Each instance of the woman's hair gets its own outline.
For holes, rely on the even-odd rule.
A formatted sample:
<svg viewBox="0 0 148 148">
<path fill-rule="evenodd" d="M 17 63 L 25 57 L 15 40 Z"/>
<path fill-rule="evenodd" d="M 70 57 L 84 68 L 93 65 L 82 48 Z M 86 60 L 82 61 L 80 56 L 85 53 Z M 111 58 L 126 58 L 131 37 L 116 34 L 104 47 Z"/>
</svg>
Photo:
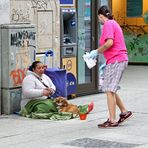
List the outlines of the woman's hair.
<svg viewBox="0 0 148 148">
<path fill-rule="evenodd" d="M 34 61 L 30 67 L 29 68 L 30 71 L 34 71 L 32 70 L 35 69 L 39 63 L 43 63 L 40 61 Z"/>
<path fill-rule="evenodd" d="M 102 6 L 101 6 L 98 11 L 98 15 L 102 14 L 103 15 L 109 19 L 112 20 L 113 18 L 113 17 L 110 11 L 106 5 Z"/>
</svg>

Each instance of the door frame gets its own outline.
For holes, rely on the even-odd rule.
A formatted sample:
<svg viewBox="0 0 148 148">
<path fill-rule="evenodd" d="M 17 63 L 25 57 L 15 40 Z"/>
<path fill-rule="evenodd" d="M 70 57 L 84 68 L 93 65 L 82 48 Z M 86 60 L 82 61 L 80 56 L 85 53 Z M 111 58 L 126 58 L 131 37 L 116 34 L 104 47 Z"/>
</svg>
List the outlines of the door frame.
<svg viewBox="0 0 148 148">
<path fill-rule="evenodd" d="M 91 83 L 83 84 L 78 84 L 77 82 L 77 90 L 76 92 L 77 96 L 82 96 L 91 94 L 98 93 L 98 66 L 95 66 L 91 71 L 91 75 L 92 79 Z M 96 29 L 92 29 L 91 36 L 91 49 L 96 49 L 98 46 L 98 21 L 97 14 L 98 4 L 98 0 L 91 0 L 91 28 L 95 28 Z M 77 73 L 78 71 L 78 58 L 77 60 Z M 98 64 L 99 63 L 95 64 L 98 65 Z"/>
</svg>

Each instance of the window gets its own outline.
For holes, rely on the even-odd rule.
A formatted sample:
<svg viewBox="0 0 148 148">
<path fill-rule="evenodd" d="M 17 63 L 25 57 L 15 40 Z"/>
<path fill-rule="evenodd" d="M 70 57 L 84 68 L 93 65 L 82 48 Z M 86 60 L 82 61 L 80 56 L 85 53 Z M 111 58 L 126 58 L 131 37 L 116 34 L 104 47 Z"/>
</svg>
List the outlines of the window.
<svg viewBox="0 0 148 148">
<path fill-rule="evenodd" d="M 127 12 L 126 10 L 127 14 L 126 13 L 127 17 L 142 17 L 142 7 L 143 9 L 142 5 L 143 7 L 142 2 L 144 0 L 127 0 Z"/>
</svg>

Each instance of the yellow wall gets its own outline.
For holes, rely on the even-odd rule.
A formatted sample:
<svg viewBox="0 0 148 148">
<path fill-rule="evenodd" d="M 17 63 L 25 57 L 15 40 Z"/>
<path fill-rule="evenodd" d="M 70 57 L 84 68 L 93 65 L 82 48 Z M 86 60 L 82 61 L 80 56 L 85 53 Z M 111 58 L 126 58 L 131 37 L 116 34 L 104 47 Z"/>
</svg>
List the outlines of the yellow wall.
<svg viewBox="0 0 148 148">
<path fill-rule="evenodd" d="M 143 0 L 143 15 L 140 17 L 126 17 L 126 6 L 127 0 L 112 0 L 112 11 L 114 18 L 120 25 L 121 26 L 124 33 L 124 37 L 125 39 L 126 45 L 128 52 L 129 62 L 134 63 L 148 63 L 148 42 L 148 23 L 147 25 L 144 21 L 144 17 L 145 12 L 148 12 L 148 0 Z"/>
<path fill-rule="evenodd" d="M 127 18 L 126 15 L 126 0 L 112 0 L 112 12 L 115 19 L 116 20 L 117 20 L 120 25 L 135 25 L 139 26 L 142 25 L 146 25 L 143 19 L 143 17 Z M 143 15 L 147 10 L 148 12 L 148 0 L 143 0 Z"/>
</svg>

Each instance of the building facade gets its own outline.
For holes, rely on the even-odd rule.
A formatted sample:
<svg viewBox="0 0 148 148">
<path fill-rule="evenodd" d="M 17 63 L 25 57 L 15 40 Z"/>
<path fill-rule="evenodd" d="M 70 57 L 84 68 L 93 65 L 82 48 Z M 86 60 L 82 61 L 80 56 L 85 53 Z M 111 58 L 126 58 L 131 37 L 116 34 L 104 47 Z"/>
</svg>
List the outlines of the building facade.
<svg viewBox="0 0 148 148">
<path fill-rule="evenodd" d="M 101 62 L 100 56 L 96 67 L 89 69 L 82 58 L 83 54 L 97 48 L 99 44 L 98 40 L 101 33 L 100 26 L 98 22 L 97 14 L 98 6 L 107 5 L 111 9 L 115 20 L 120 24 L 124 32 L 127 47 L 129 56 L 129 62 L 135 64 L 139 63 L 141 64 L 148 63 L 148 41 L 147 37 L 148 31 L 148 9 L 147 0 L 67 0 L 0 0 L 0 23 L 1 27 L 0 32 L 0 95 L 0 114 L 5 107 L 5 113 L 7 114 L 11 113 L 19 107 L 15 104 L 19 104 L 20 91 L 14 91 L 14 88 L 18 89 L 21 88 L 21 84 L 26 72 L 27 68 L 33 60 L 40 60 L 50 68 L 55 67 L 66 69 L 68 75 L 67 89 L 71 90 L 70 95 L 78 96 L 91 94 L 99 92 L 99 67 Z M 24 25 L 34 25 L 34 31 L 27 31 L 27 27 L 21 31 L 16 28 Z M 6 63 L 10 65 L 10 69 L 6 71 L 8 79 L 10 80 L 8 87 L 6 87 L 4 80 L 6 79 L 6 75 L 4 73 L 4 68 L 6 68 Z M 3 54 L 9 58 L 9 63 L 5 62 L 5 57 L 1 58 Z M 8 93 L 5 89 L 13 89 L 13 91 Z M 3 44 L 8 41 L 9 45 L 6 50 L 6 44 Z M 9 57 L 4 51 L 9 50 Z M 54 56 L 50 56 L 50 52 L 54 52 Z M 26 44 L 26 46 L 22 43 L 26 42 L 31 44 Z M 5 28 L 7 32 L 5 36 Z M 18 98 L 17 101 L 13 98 Z M 15 52 L 14 48 L 17 49 Z"/>
</svg>

